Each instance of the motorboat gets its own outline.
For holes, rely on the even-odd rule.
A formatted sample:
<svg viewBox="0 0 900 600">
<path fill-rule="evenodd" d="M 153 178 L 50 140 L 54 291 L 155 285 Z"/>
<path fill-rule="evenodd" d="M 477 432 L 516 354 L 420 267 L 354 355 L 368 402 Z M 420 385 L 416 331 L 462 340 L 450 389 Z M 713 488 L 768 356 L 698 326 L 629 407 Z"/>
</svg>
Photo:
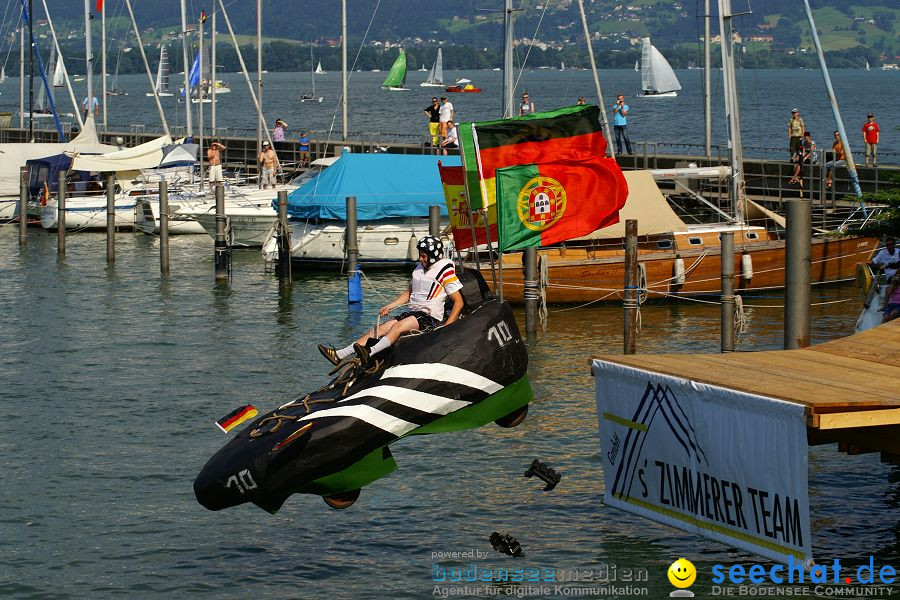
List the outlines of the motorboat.
<svg viewBox="0 0 900 600">
<path fill-rule="evenodd" d="M 468 93 L 475 93 L 482 92 L 482 89 L 476 87 L 472 84 L 471 80 L 463 78 L 458 80 L 455 85 L 445 88 L 445 92 Z"/>
</svg>

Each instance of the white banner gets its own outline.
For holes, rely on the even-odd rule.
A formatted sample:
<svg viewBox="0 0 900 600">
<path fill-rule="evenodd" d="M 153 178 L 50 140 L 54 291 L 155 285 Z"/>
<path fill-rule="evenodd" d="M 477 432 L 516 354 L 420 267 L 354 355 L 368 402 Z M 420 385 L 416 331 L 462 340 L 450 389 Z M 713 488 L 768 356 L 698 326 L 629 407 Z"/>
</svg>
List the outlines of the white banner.
<svg viewBox="0 0 900 600">
<path fill-rule="evenodd" d="M 593 361 L 600 437 L 603 457 L 606 504 L 785 563 L 790 555 L 805 562 L 811 559 L 810 525 L 807 484 L 807 445 L 804 408 L 799 405 L 597 360 Z"/>
</svg>

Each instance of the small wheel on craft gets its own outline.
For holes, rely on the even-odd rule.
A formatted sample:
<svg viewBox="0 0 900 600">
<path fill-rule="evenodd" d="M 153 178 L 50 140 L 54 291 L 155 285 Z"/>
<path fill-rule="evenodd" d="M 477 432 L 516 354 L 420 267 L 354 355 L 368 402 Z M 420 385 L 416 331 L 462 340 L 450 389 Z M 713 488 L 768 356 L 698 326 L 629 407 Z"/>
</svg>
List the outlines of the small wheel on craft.
<svg viewBox="0 0 900 600">
<path fill-rule="evenodd" d="M 361 491 L 358 487 L 357 489 L 339 493 L 328 496 L 322 496 L 323 500 L 332 508 L 337 509 L 344 509 L 349 507 L 355 503 L 359 497 Z"/>
<path fill-rule="evenodd" d="M 528 404 L 514 411 L 499 419 L 495 420 L 495 423 L 499 426 L 505 428 L 512 428 L 517 426 L 525 420 L 528 412 Z"/>
</svg>

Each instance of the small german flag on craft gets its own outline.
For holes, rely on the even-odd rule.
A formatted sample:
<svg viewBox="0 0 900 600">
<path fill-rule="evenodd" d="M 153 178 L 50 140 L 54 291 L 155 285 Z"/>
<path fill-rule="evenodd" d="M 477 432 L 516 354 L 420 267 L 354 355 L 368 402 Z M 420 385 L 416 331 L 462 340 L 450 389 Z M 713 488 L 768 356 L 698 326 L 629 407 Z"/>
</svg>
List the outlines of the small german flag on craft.
<svg viewBox="0 0 900 600">
<path fill-rule="evenodd" d="M 256 416 L 258 413 L 257 409 L 251 405 L 246 405 L 236 409 L 224 417 L 216 421 L 217 426 L 224 432 L 227 433 L 242 423 Z"/>
</svg>

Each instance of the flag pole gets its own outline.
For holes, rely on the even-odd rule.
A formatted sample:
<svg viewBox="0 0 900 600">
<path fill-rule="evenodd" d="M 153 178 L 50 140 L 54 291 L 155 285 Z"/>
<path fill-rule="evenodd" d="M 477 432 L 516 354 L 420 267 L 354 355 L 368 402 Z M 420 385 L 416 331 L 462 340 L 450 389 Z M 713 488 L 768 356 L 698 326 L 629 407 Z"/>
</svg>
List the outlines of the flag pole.
<svg viewBox="0 0 900 600">
<path fill-rule="evenodd" d="M 481 211 L 483 211 L 484 222 L 486 237 L 494 287 L 498 292 L 499 299 L 503 302 L 502 263 L 500 254 L 498 254 L 498 264 L 495 271 L 495 264 L 493 254 L 493 245 L 490 234 L 490 227 L 488 215 L 486 187 L 484 183 L 483 169 L 481 159 L 477 133 L 475 123 L 472 123 L 472 136 L 481 191 L 482 202 Z"/>
<path fill-rule="evenodd" d="M 470 199 L 471 195 L 468 193 L 467 184 L 467 180 L 465 176 L 466 170 L 465 152 L 461 151 L 460 155 L 463 171 L 463 177 L 464 189 L 466 189 L 466 208 L 468 215 L 469 225 L 471 232 L 472 248 L 474 249 L 474 253 L 476 269 L 480 271 L 480 263 L 477 246 L 477 239 L 475 227 L 475 222 Z M 451 216 L 451 223 L 452 221 L 452 214 Z"/>
</svg>

